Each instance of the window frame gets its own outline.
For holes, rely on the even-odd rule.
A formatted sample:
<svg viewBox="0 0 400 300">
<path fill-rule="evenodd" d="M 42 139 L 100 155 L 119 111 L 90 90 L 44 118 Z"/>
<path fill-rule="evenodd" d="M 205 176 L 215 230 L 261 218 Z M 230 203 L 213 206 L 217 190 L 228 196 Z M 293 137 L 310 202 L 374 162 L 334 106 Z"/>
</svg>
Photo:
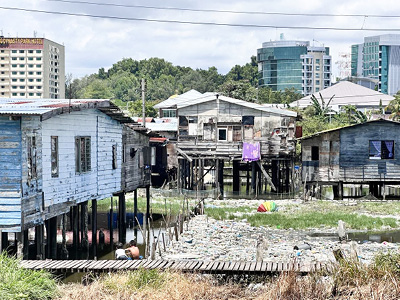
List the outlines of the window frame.
<svg viewBox="0 0 400 300">
<path fill-rule="evenodd" d="M 54 178 L 58 178 L 59 176 L 59 141 L 58 136 L 51 136 L 51 177 Z"/>
<path fill-rule="evenodd" d="M 226 128 L 218 128 L 218 141 L 227 141 L 228 139 L 228 129 Z M 221 138 L 220 132 L 224 131 L 225 131 L 225 139 L 221 139 Z"/>
<path fill-rule="evenodd" d="M 89 136 L 79 136 L 75 137 L 75 168 L 76 174 L 82 174 L 91 172 L 91 137 Z"/>
<path fill-rule="evenodd" d="M 393 140 L 369 140 L 369 159 L 372 160 L 390 160 L 394 159 L 395 155 L 395 141 Z M 382 159 L 382 149 L 383 147 L 387 147 L 386 142 L 391 142 L 392 144 L 392 151 L 389 151 L 388 154 L 392 153 L 392 157 L 383 157 Z M 374 142 L 380 142 L 380 146 L 379 153 L 378 151 L 379 156 L 371 155 L 374 153 L 370 151 L 374 149 L 372 147 Z M 379 150 L 375 148 L 377 147 L 373 147 L 377 150 Z"/>
</svg>

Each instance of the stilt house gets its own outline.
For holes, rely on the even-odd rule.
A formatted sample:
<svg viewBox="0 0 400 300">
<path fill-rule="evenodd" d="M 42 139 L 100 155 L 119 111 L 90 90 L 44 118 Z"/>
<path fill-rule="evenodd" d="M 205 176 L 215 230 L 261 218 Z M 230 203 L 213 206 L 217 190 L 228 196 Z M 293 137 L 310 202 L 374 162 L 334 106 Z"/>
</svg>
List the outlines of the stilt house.
<svg viewBox="0 0 400 300">
<path fill-rule="evenodd" d="M 204 172 L 208 172 L 212 167 L 215 171 L 216 183 L 223 191 L 224 163 L 233 163 L 233 191 L 238 192 L 240 188 L 240 171 L 252 171 L 252 188 L 256 190 L 256 181 L 261 186 L 262 178 L 268 180 L 270 185 L 276 187 L 278 191 L 289 190 L 291 179 L 291 172 L 295 150 L 295 119 L 297 114 L 291 111 L 248 102 L 219 95 L 215 93 L 207 93 L 200 96 L 173 102 L 170 101 L 181 98 L 165 100 L 170 102 L 170 106 L 158 104 L 162 115 L 166 109 L 170 114 L 172 108 L 179 121 L 176 148 L 179 162 L 178 167 L 178 183 L 180 187 L 193 189 L 198 185 L 203 186 Z M 250 166 L 249 161 L 253 162 Z"/>
<path fill-rule="evenodd" d="M 343 198 L 343 184 L 362 185 L 369 185 L 369 192 L 377 197 L 382 197 L 384 192 L 382 188 L 386 185 L 400 185 L 400 123 L 381 119 L 364 123 L 321 132 L 301 139 L 302 155 L 302 179 L 308 189 L 313 189 L 317 186 L 329 185 L 333 186 L 334 198 Z"/>
<path fill-rule="evenodd" d="M 76 100 L 54 99 L 21 100 L 2 98 L 0 103 L 0 228 L 5 232 L 24 232 L 29 228 L 38 226 L 62 214 L 69 212 L 72 207 L 90 200 L 99 200 L 113 195 L 132 191 L 140 187 L 145 187 L 150 184 L 149 139 L 145 134 L 146 130 L 124 114 L 108 100 Z"/>
</svg>

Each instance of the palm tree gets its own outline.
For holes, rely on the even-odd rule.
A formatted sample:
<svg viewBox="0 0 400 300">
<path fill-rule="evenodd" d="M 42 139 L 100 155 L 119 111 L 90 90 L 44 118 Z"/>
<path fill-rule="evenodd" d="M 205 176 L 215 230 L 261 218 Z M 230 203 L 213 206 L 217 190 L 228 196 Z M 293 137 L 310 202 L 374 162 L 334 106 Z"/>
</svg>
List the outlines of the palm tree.
<svg viewBox="0 0 400 300">
<path fill-rule="evenodd" d="M 321 103 L 318 101 L 314 94 L 311 95 L 312 106 L 314 107 L 315 111 L 315 115 L 325 118 L 328 113 L 333 111 L 331 107 L 329 105 L 334 97 L 335 95 L 332 96 L 326 104 L 325 105 L 325 101 L 321 94 L 322 93 L 319 93 L 321 101 Z"/>
</svg>

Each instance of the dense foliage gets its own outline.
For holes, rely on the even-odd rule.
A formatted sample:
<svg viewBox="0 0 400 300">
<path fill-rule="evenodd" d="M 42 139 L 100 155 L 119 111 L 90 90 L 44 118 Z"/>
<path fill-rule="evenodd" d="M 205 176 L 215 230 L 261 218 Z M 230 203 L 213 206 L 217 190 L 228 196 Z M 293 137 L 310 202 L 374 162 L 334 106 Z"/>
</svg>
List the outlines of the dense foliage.
<svg viewBox="0 0 400 300">
<path fill-rule="evenodd" d="M 57 296 L 58 292 L 56 281 L 53 279 L 51 274 L 45 271 L 37 271 L 21 268 L 17 259 L 8 256 L 6 252 L 0 253 L 0 299 L 8 300 L 9 299 L 51 299 Z"/>
<path fill-rule="evenodd" d="M 80 98 L 91 98 L 95 99 L 110 98 L 120 106 L 128 108 L 134 115 L 141 116 L 141 79 L 146 79 L 146 101 L 151 101 L 145 106 L 149 113 L 147 116 L 153 116 L 156 112 L 151 109 L 154 104 L 176 94 L 180 94 L 194 89 L 202 93 L 209 92 L 217 92 L 223 95 L 252 102 L 263 103 L 283 103 L 287 104 L 303 97 L 293 89 L 282 91 L 273 91 L 269 88 L 258 88 L 258 68 L 255 55 L 250 62 L 242 66 L 236 65 L 225 75 L 219 74 L 217 68 L 211 67 L 206 70 L 198 69 L 194 70 L 188 67 L 175 66 L 171 63 L 159 58 L 153 58 L 137 61 L 127 57 L 116 63 L 108 70 L 101 68 L 98 73 L 89 75 L 79 79 L 72 79 L 71 75 L 67 76 L 66 85 L 66 97 L 75 99 Z"/>
</svg>

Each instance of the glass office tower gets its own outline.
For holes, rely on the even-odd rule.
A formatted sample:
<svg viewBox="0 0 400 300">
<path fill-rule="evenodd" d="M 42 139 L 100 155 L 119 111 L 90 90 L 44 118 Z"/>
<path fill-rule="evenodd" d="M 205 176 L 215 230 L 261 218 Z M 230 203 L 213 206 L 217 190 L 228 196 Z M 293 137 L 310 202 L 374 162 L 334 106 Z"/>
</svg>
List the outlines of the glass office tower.
<svg viewBox="0 0 400 300">
<path fill-rule="evenodd" d="M 262 48 L 257 50 L 257 56 L 259 67 L 259 87 L 267 86 L 276 91 L 293 88 L 304 95 L 309 95 L 331 85 L 331 58 L 329 55 L 329 48 L 321 47 L 311 47 L 309 41 L 288 41 L 283 40 L 262 43 Z"/>
<path fill-rule="evenodd" d="M 388 34 L 384 35 L 367 37 L 364 38 L 364 44 L 352 45 L 352 59 L 351 63 L 352 69 L 352 76 L 360 76 L 377 80 L 378 82 L 378 91 L 386 94 L 393 95 L 397 93 L 400 89 L 400 35 L 396 34 Z"/>
</svg>

